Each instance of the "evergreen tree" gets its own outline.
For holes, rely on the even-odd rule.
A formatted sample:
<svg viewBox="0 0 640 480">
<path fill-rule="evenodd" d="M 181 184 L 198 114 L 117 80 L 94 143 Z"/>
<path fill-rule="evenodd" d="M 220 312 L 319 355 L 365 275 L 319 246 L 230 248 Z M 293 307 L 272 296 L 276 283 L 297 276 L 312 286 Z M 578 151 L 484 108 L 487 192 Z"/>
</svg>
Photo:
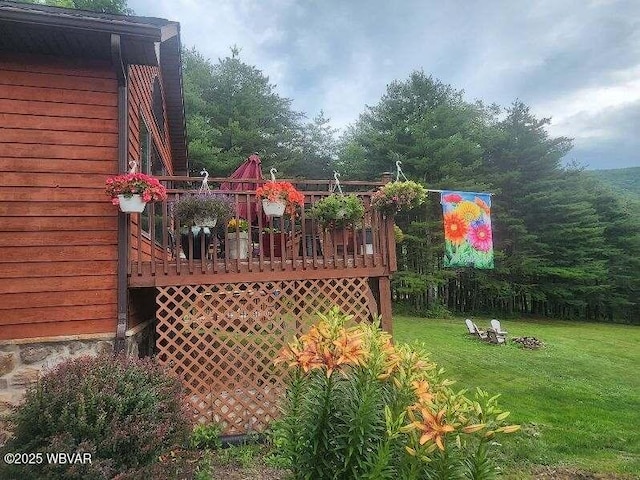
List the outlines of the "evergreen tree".
<svg viewBox="0 0 640 480">
<path fill-rule="evenodd" d="M 483 152 L 481 140 L 490 135 L 490 127 L 496 112 L 495 108 L 486 108 L 481 103 L 469 104 L 463 100 L 463 94 L 421 72 L 414 72 L 406 82 L 391 82 L 379 103 L 367 109 L 341 139 L 339 164 L 341 169 L 349 171 L 352 176 L 363 178 L 378 178 L 381 172 L 394 170 L 399 160 L 404 173 L 413 180 L 418 180 L 430 188 L 485 189 L 488 185 L 475 173 L 482 164 Z M 454 272 L 441 269 L 441 256 L 443 239 L 439 197 L 433 196 L 425 207 L 396 218 L 396 222 L 407 234 L 405 241 L 399 248 L 398 253 L 401 269 L 393 278 L 395 294 L 407 300 L 413 307 L 421 310 L 435 308 L 448 297 L 447 280 L 455 276 Z"/>
<path fill-rule="evenodd" d="M 627 200 L 627 197 L 596 181 L 595 182 L 590 175 L 582 181 L 582 190 L 592 192 L 593 205 L 604 229 L 603 235 L 605 243 L 602 255 L 605 261 L 606 274 L 598 280 L 607 288 L 599 297 L 590 299 L 589 304 L 588 317 L 597 320 L 603 319 L 610 321 L 621 319 L 630 323 L 638 323 L 640 316 L 640 225 L 635 205 Z"/>
<path fill-rule="evenodd" d="M 229 174 L 253 152 L 259 152 L 266 166 L 274 166 L 284 171 L 299 163 L 300 153 L 301 120 L 304 114 L 291 110 L 291 100 L 279 96 L 275 91 L 275 87 L 261 71 L 240 61 L 238 47 L 233 47 L 229 56 L 212 65 L 193 49 L 183 52 L 185 105 L 188 121 L 189 146 L 192 171 L 197 172 L 205 166 L 212 176 L 223 176 Z"/>
<path fill-rule="evenodd" d="M 324 112 L 321 111 L 312 121 L 305 124 L 303 128 L 301 142 L 301 159 L 298 165 L 292 165 L 290 170 L 307 178 L 314 179 L 328 179 L 333 177 L 332 173 L 334 168 L 337 157 L 338 144 L 335 136 L 337 130 L 331 127 L 329 119 L 324 116 Z"/>
</svg>

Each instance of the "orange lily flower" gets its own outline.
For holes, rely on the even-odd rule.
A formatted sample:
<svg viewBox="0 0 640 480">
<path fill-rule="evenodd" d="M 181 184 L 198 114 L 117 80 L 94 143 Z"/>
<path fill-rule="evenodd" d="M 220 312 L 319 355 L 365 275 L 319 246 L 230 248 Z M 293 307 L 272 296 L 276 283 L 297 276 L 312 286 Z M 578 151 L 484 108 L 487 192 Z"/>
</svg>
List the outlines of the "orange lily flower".
<svg viewBox="0 0 640 480">
<path fill-rule="evenodd" d="M 428 403 L 432 401 L 434 396 L 429 390 L 429 385 L 427 381 L 423 380 L 413 381 L 412 385 L 416 394 L 419 403 Z"/>
<path fill-rule="evenodd" d="M 444 447 L 443 438 L 446 434 L 455 430 L 453 426 L 445 424 L 443 418 L 446 410 L 441 410 L 435 417 L 432 412 L 425 408 L 420 408 L 423 420 L 422 422 L 417 421 L 412 423 L 412 426 L 424 432 L 419 441 L 420 445 L 422 445 L 429 441 L 434 441 L 437 446 L 440 450 L 444 451 Z"/>
<path fill-rule="evenodd" d="M 340 354 L 336 362 L 338 364 L 362 364 L 366 353 L 363 347 L 363 340 L 356 334 L 349 335 L 347 331 L 343 330 L 339 338 L 333 342 Z"/>
</svg>

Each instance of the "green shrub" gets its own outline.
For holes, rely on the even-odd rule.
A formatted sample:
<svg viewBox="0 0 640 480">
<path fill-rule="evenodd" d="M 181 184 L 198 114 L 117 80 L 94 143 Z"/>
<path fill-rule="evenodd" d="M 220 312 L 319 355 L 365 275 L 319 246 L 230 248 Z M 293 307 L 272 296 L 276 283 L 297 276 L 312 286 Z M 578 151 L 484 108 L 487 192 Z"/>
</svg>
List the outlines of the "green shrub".
<svg viewBox="0 0 640 480">
<path fill-rule="evenodd" d="M 310 215 L 317 220 L 324 228 L 342 228 L 353 225 L 362 220 L 365 211 L 363 202 L 359 197 L 354 194 L 345 195 L 337 194 L 332 194 L 316 202 L 311 209 Z"/>
<path fill-rule="evenodd" d="M 36 465 L 15 466 L 7 471 L 2 478 L 73 479 L 89 478 L 93 479 L 112 478 L 118 474 L 124 474 L 124 478 L 135 478 L 135 474 L 156 460 L 160 454 L 177 444 L 187 440 L 191 425 L 181 397 L 181 387 L 177 379 L 167 376 L 159 365 L 148 359 L 135 359 L 122 356 L 106 356 L 84 357 L 64 362 L 42 377 L 36 386 L 28 390 L 25 401 L 16 411 L 13 419 L 14 437 L 5 447 L 3 451 L 31 453 L 63 452 L 67 453 L 86 452 L 91 454 L 91 464 L 79 465 L 63 465 L 49 464 L 46 460 Z"/>
<path fill-rule="evenodd" d="M 220 437 L 223 428 L 217 423 L 211 423 L 209 424 L 200 424 L 195 426 L 190 438 L 190 447 L 196 449 L 219 449 L 222 445 Z"/>
<path fill-rule="evenodd" d="M 496 467 L 490 456 L 496 434 L 514 432 L 520 427 L 503 423 L 509 412 L 501 412 L 494 398 L 479 389 L 473 399 L 451 389 L 452 382 L 442 378 L 442 370 L 429 360 L 424 350 L 406 345 L 394 346 L 390 337 L 376 326 L 365 323 L 348 327 L 349 318 L 333 309 L 306 334 L 296 339 L 280 353 L 278 361 L 288 363 L 290 376 L 283 406 L 283 416 L 273 427 L 273 441 L 277 452 L 291 469 L 295 479 L 321 480 L 328 479 L 401 479 L 405 480 L 438 479 L 490 479 L 496 475 Z"/>
</svg>

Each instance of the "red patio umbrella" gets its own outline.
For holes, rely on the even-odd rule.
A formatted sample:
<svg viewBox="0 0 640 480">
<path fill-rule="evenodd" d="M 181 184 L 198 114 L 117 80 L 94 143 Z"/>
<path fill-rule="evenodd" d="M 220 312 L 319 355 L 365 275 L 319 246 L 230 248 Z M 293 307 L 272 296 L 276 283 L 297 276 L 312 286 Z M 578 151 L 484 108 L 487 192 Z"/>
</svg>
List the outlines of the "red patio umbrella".
<svg viewBox="0 0 640 480">
<path fill-rule="evenodd" d="M 262 180 L 261 160 L 256 152 L 247 158 L 229 177 L 230 179 Z M 261 206 L 253 196 L 248 203 L 246 198 L 241 198 L 236 212 L 237 216 L 251 221 L 253 218 L 257 218 L 258 213 L 262 211 Z M 246 182 L 223 182 L 220 186 L 220 190 L 229 192 L 254 190 L 262 183 L 248 181 Z M 248 212 L 248 205 L 251 207 Z"/>
</svg>

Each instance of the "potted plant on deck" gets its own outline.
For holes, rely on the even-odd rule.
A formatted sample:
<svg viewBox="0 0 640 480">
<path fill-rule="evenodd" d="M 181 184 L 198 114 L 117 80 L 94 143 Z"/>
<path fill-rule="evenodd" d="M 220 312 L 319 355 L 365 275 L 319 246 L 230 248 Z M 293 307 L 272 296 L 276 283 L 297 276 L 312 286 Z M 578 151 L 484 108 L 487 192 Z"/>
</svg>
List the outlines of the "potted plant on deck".
<svg viewBox="0 0 640 480">
<path fill-rule="evenodd" d="M 193 195 L 184 195 L 173 204 L 173 213 L 180 227 L 182 250 L 188 257 L 191 238 L 193 242 L 193 249 L 192 253 L 194 259 L 201 259 L 201 242 L 204 241 L 205 247 L 205 253 L 208 249 L 212 238 L 211 230 L 219 222 L 224 225 L 234 212 L 230 199 L 225 195 L 200 193 Z"/>
<path fill-rule="evenodd" d="M 229 259 L 247 259 L 249 254 L 249 224 L 247 220 L 235 217 L 230 219 L 227 225 L 227 230 L 226 241 L 228 245 L 229 255 Z"/>
<path fill-rule="evenodd" d="M 265 215 L 278 217 L 287 214 L 294 217 L 297 206 L 304 207 L 304 195 L 296 189 L 290 182 L 280 181 L 271 181 L 257 188 L 256 192 L 256 196 L 262 199 L 262 204 Z"/>
<path fill-rule="evenodd" d="M 314 204 L 310 212 L 312 217 L 316 219 L 325 230 L 329 230 L 334 245 L 337 253 L 343 252 L 345 246 L 348 253 L 353 253 L 354 249 L 353 240 L 353 226 L 362 220 L 365 211 L 363 202 L 359 197 L 354 194 L 347 195 L 337 194 L 332 194 L 322 199 Z"/>
<path fill-rule="evenodd" d="M 111 197 L 112 203 L 119 206 L 121 211 L 128 213 L 141 213 L 148 202 L 162 201 L 167 198 L 166 188 L 154 177 L 140 173 L 128 173 L 111 177 L 106 180 L 106 194 Z"/>
</svg>

